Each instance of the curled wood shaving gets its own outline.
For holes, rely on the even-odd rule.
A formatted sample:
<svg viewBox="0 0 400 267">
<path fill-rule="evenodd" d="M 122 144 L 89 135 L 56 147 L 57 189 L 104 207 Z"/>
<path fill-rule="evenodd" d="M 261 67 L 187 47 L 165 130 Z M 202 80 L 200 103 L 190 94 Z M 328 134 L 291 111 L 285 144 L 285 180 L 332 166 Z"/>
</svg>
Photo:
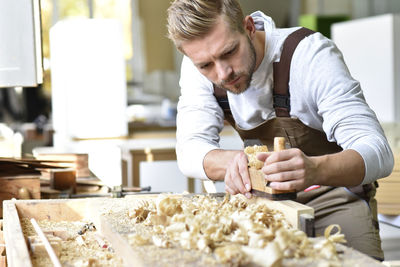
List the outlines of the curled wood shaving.
<svg viewBox="0 0 400 267">
<path fill-rule="evenodd" d="M 264 152 L 268 152 L 268 149 L 266 145 L 260 146 L 255 145 L 253 146 L 249 146 L 244 149 L 244 153 L 247 155 L 248 159 L 248 166 L 251 167 L 255 167 L 256 169 L 260 169 L 262 168 L 264 163 L 256 158 L 257 154 L 257 153 Z"/>
<path fill-rule="evenodd" d="M 166 197 L 161 199 L 160 199 L 157 204 L 157 212 L 159 215 L 163 215 L 170 216 L 174 215 L 174 214 L 182 212 L 181 204 L 180 203 L 177 199 L 173 198 Z"/>
<path fill-rule="evenodd" d="M 343 234 L 339 233 L 341 232 L 341 228 L 340 226 L 336 224 L 331 224 L 333 225 L 330 225 L 325 229 L 324 234 L 325 239 L 323 239 L 318 242 L 314 245 L 315 253 L 317 253 L 323 256 L 324 258 L 329 260 L 338 262 L 338 255 L 336 251 L 335 243 L 345 243 L 346 241 Z M 333 234 L 331 234 L 334 229 L 338 230 Z"/>
<path fill-rule="evenodd" d="M 346 242 L 344 234 L 341 234 L 341 229 L 340 225 L 336 224 L 331 224 L 333 225 L 330 225 L 325 229 L 324 234 L 325 238 L 333 242 L 340 243 L 346 243 Z M 337 230 L 333 235 L 332 232 L 335 228 Z"/>
<path fill-rule="evenodd" d="M 222 202 L 208 196 L 197 196 L 193 198 L 172 198 L 167 195 L 163 195 L 154 201 L 154 205 L 147 203 L 135 208 L 137 210 L 143 208 L 146 212 L 131 212 L 131 219 L 138 224 L 147 225 L 149 230 L 148 235 L 153 237 L 142 240 L 137 236 L 133 236 L 131 243 L 139 245 L 149 242 L 158 247 L 171 247 L 176 246 L 189 250 L 198 250 L 208 253 L 214 253 L 219 262 L 234 265 L 244 264 L 251 261 L 264 266 L 278 266 L 284 258 L 297 258 L 326 259 L 334 262 L 338 260 L 335 243 L 344 241 L 344 236 L 340 232 L 340 227 L 336 225 L 327 228 L 324 238 L 318 241 L 311 240 L 302 231 L 292 228 L 279 211 L 270 209 L 263 203 L 249 205 L 245 198 L 240 195 L 230 197 L 227 195 Z M 144 220 L 135 218 L 141 216 L 147 212 L 148 215 Z M 338 230 L 335 234 L 331 234 L 334 228 Z M 261 262 L 256 262 L 258 257 Z M 267 261 L 265 255 L 269 255 Z"/>
</svg>

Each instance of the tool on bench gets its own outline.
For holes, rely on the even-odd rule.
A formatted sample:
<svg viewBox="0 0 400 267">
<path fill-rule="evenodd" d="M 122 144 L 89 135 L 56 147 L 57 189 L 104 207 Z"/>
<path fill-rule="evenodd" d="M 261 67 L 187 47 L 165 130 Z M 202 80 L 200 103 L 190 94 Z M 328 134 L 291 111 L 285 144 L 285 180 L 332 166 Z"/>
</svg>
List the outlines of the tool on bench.
<svg viewBox="0 0 400 267">
<path fill-rule="evenodd" d="M 297 194 L 295 190 L 288 190 L 290 191 L 282 190 L 277 190 L 272 188 L 268 186 L 268 184 L 265 180 L 265 176 L 263 172 L 259 170 L 252 166 L 250 166 L 248 170 L 249 170 L 250 179 L 252 188 L 251 193 L 257 196 L 264 197 L 273 200 L 281 200 L 296 199 Z M 274 137 L 274 151 L 280 151 L 285 149 L 285 141 L 284 137 Z M 249 146 L 260 145 L 264 145 L 257 139 L 244 140 L 245 147 Z"/>
<path fill-rule="evenodd" d="M 114 186 L 112 191 L 108 193 L 97 193 L 77 194 L 73 194 L 69 191 L 62 192 L 59 194 L 59 198 L 78 198 L 99 197 L 107 197 L 120 198 L 129 195 L 135 195 L 140 194 L 146 192 L 146 194 L 150 194 L 151 188 L 151 186 L 143 187 L 130 187 Z"/>
</svg>

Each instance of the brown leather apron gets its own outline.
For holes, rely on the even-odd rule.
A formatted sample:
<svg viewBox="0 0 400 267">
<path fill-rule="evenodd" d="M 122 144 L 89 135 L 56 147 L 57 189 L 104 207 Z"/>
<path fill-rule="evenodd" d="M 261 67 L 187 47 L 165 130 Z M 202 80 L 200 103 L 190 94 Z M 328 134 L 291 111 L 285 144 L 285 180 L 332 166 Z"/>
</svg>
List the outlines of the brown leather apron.
<svg viewBox="0 0 400 267">
<path fill-rule="evenodd" d="M 267 145 L 269 150 L 273 152 L 273 137 L 285 137 L 287 148 L 299 148 L 308 156 L 315 156 L 341 152 L 342 148 L 336 144 L 328 141 L 325 133 L 304 125 L 299 119 L 290 117 L 290 98 L 289 83 L 290 65 L 293 53 L 301 40 L 314 32 L 305 28 L 301 28 L 288 36 L 284 43 L 280 62 L 274 62 L 274 79 L 273 100 L 275 112 L 277 117 L 262 123 L 251 129 L 242 129 L 236 123 L 231 112 L 227 95 L 225 90 L 214 86 L 214 94 L 220 106 L 223 110 L 225 118 L 237 131 L 242 139 L 259 139 L 263 144 Z M 375 195 L 375 184 L 349 188 L 325 186 L 306 192 L 298 192 L 296 201 L 313 207 L 315 212 L 315 227 L 316 235 L 322 235 L 326 227 L 331 224 L 339 224 L 348 241 L 347 245 L 375 258 L 383 260 L 383 253 L 381 249 L 381 243 L 377 218 Z"/>
</svg>

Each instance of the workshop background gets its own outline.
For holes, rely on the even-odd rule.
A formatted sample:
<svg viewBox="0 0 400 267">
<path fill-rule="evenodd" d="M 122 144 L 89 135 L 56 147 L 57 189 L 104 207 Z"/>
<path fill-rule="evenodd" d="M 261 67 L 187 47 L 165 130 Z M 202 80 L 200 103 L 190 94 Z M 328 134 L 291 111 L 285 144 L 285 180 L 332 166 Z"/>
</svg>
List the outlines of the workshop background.
<svg viewBox="0 0 400 267">
<path fill-rule="evenodd" d="M 177 167 L 175 154 L 176 106 L 179 95 L 178 83 L 182 56 L 166 36 L 166 10 L 171 2 L 167 0 L 0 0 L 0 157 L 22 157 L 43 160 L 59 160 L 76 170 L 77 183 L 76 194 L 107 193 L 126 187 L 155 192 L 224 192 L 224 183 L 202 182 L 182 175 Z M 380 181 L 377 196 L 380 228 L 386 260 L 400 260 L 400 119 L 400 0 L 240 0 L 246 15 L 259 9 L 273 18 L 277 27 L 304 26 L 322 33 L 337 43 L 353 76 L 360 81 L 368 103 L 375 111 L 383 127 L 395 155 L 395 167 L 391 176 Z M 41 178 L 39 190 L 33 188 L 38 184 L 27 182 L 28 198 L 57 198 L 67 193 L 68 185 L 58 186 L 48 182 L 48 176 L 56 180 L 57 172 L 50 171 Z M 243 143 L 231 127 L 226 125 L 222 133 L 221 144 L 222 148 L 243 149 Z M 0 199 L 21 198 L 21 186 L 10 180 L 0 185 Z M 167 180 L 160 174 L 168 174 Z"/>
</svg>

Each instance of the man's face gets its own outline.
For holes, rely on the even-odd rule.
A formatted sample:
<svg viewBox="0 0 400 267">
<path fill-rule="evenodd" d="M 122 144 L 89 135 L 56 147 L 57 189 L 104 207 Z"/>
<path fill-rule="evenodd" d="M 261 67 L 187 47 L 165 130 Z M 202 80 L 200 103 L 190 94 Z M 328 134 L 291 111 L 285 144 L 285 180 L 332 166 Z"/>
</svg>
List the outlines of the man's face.
<svg viewBox="0 0 400 267">
<path fill-rule="evenodd" d="M 253 45 L 249 37 L 244 33 L 240 33 L 236 31 L 232 31 L 221 17 L 219 21 L 212 30 L 212 31 L 202 38 L 189 41 L 182 44 L 182 50 L 192 61 L 201 73 L 205 76 L 212 82 L 218 86 L 235 94 L 239 94 L 245 91 L 250 85 L 252 75 L 254 71 L 256 62 L 256 53 Z"/>
</svg>

